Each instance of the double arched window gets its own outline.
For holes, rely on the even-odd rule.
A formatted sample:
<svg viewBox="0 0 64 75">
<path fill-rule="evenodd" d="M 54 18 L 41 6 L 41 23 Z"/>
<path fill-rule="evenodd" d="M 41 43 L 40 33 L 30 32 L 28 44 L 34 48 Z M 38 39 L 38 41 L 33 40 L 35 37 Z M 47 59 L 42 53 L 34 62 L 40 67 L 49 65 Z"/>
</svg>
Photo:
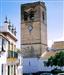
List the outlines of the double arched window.
<svg viewBox="0 0 64 75">
<path fill-rule="evenodd" d="M 31 20 L 35 19 L 34 18 L 34 11 L 32 10 L 28 11 L 30 12 L 24 11 L 24 21 L 28 21 L 28 19 Z"/>
</svg>

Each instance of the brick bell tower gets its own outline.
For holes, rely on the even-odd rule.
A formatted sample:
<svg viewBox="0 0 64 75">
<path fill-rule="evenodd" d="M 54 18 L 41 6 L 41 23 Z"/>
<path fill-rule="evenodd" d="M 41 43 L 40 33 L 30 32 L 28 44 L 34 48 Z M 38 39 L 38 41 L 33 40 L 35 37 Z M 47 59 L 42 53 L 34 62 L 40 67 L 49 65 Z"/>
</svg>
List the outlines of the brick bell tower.
<svg viewBox="0 0 64 75">
<path fill-rule="evenodd" d="M 29 57 L 40 57 L 47 48 L 47 16 L 45 3 L 43 2 L 38 1 L 38 2 L 23 4 L 21 6 L 21 50 L 24 58 Z"/>
</svg>

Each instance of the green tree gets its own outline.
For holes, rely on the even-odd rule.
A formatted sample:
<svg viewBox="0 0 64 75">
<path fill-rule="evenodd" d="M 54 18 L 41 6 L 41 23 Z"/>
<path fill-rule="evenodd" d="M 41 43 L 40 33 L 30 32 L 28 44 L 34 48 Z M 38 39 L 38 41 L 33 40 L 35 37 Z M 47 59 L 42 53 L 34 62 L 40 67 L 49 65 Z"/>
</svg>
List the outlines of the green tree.
<svg viewBox="0 0 64 75">
<path fill-rule="evenodd" d="M 56 52 L 55 56 L 51 56 L 46 63 L 47 66 L 60 66 L 60 67 L 64 66 L 64 51 L 61 51 L 57 53 Z"/>
</svg>

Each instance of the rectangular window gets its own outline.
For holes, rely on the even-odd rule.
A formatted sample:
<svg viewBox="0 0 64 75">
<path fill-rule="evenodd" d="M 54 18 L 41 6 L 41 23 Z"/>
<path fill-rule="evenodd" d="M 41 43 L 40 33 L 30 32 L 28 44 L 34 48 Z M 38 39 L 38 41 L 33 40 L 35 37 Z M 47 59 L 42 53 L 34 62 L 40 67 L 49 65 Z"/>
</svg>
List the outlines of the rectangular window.
<svg viewBox="0 0 64 75">
<path fill-rule="evenodd" d="M 5 51 L 6 49 L 6 41 L 3 37 L 2 42 L 2 51 Z"/>
<path fill-rule="evenodd" d="M 10 50 L 13 51 L 13 44 L 11 42 L 10 46 Z"/>
<path fill-rule="evenodd" d="M 8 75 L 10 75 L 10 66 L 8 66 Z"/>
<path fill-rule="evenodd" d="M 11 44 L 11 50 L 13 50 L 13 44 Z"/>
<path fill-rule="evenodd" d="M 7 47 L 8 41 L 4 38 L 2 38 L 2 51 L 6 51 L 8 48 Z"/>
<path fill-rule="evenodd" d="M 15 75 L 13 73 L 14 69 L 13 71 L 13 65 L 11 65 L 11 75 Z"/>
<path fill-rule="evenodd" d="M 3 63 L 2 65 L 2 75 L 3 75 Z"/>
<path fill-rule="evenodd" d="M 8 50 L 10 50 L 10 42 L 8 40 Z"/>
<path fill-rule="evenodd" d="M 14 51 L 16 49 L 16 45 L 14 45 Z"/>
<path fill-rule="evenodd" d="M 14 64 L 14 75 L 16 75 L 15 66 Z"/>
<path fill-rule="evenodd" d="M 0 51 L 6 51 L 8 49 L 7 44 L 8 46 L 8 41 L 4 38 L 1 36 L 0 37 Z"/>
</svg>

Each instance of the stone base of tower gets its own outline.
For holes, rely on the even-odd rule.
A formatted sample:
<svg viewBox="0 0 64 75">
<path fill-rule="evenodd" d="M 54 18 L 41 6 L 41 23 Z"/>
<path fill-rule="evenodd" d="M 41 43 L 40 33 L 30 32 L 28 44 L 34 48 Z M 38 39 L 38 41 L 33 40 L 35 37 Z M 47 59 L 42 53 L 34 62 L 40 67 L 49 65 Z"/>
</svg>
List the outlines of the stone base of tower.
<svg viewBox="0 0 64 75">
<path fill-rule="evenodd" d="M 24 58 L 32 58 L 37 57 L 38 58 L 46 51 L 47 47 L 46 45 L 38 44 L 35 44 L 31 45 L 23 45 L 22 48 L 22 54 Z"/>
</svg>

